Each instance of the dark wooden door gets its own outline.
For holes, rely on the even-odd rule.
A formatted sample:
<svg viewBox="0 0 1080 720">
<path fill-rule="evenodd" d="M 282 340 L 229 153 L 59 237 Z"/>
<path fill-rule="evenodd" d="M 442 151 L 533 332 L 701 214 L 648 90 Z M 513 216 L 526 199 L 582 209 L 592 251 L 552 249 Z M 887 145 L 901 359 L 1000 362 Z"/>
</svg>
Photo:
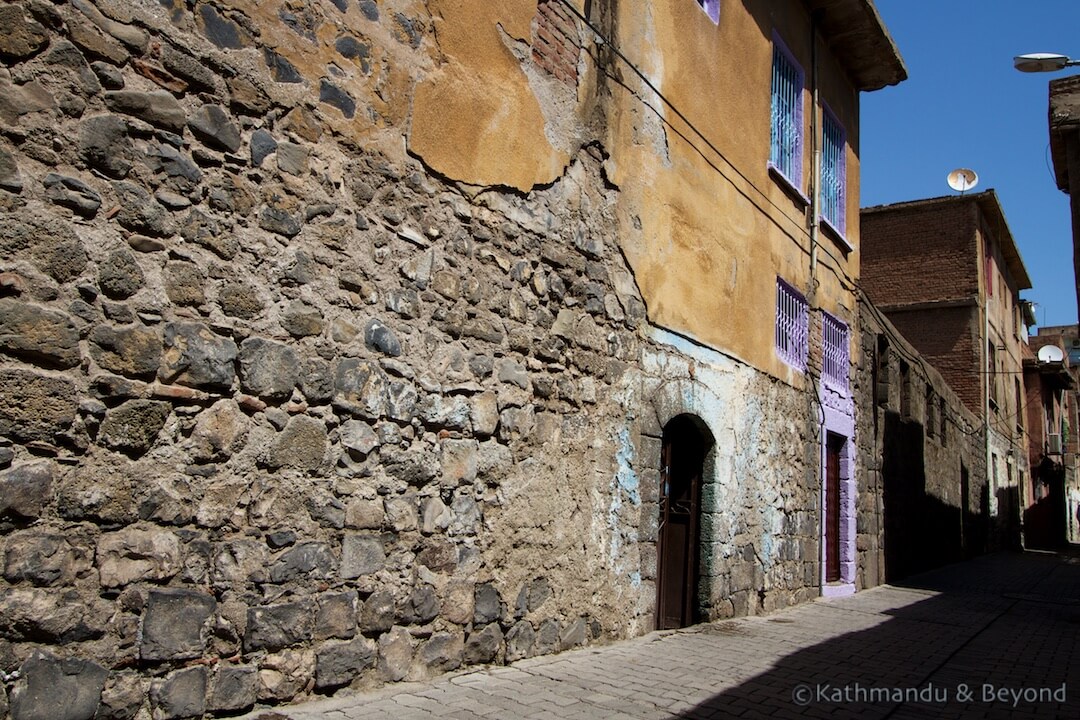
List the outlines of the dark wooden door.
<svg viewBox="0 0 1080 720">
<path fill-rule="evenodd" d="M 840 462 L 844 441 L 842 437 L 829 433 L 826 444 L 825 501 L 826 505 L 825 522 L 825 551 L 826 571 L 825 578 L 827 582 L 836 582 L 841 580 L 840 560 Z"/>
<path fill-rule="evenodd" d="M 660 511 L 657 556 L 657 611 L 656 624 L 658 629 L 678 628 L 692 624 L 695 620 L 695 599 L 697 575 L 699 509 L 705 449 L 704 437 L 689 417 L 679 416 L 668 423 L 664 431 L 661 470 Z"/>
</svg>

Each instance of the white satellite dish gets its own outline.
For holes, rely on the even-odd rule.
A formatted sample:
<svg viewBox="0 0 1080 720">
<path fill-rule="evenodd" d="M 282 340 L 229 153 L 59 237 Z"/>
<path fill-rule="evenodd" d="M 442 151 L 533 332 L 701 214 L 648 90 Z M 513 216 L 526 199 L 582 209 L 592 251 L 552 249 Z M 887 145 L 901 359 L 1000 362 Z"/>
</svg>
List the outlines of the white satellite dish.
<svg viewBox="0 0 1080 720">
<path fill-rule="evenodd" d="M 1052 345 L 1046 345 L 1039 349 L 1037 356 L 1040 363 L 1063 362 L 1064 357 L 1063 351 L 1058 346 Z"/>
<path fill-rule="evenodd" d="M 949 173 L 947 177 L 947 182 L 952 189 L 962 194 L 978 185 L 978 176 L 973 170 L 965 168 L 959 168 Z"/>
</svg>

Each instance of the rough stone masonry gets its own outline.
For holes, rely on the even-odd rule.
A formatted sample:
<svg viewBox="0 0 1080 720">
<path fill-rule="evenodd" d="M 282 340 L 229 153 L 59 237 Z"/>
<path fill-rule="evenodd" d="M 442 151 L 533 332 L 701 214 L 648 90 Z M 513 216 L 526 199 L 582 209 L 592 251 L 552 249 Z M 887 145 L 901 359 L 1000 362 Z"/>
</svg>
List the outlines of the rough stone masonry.
<svg viewBox="0 0 1080 720">
<path fill-rule="evenodd" d="M 20 720 L 179 718 L 224 715 L 347 687 L 426 677 L 467 664 L 501 662 L 650 630 L 654 596 L 658 430 L 651 396 L 666 386 L 669 410 L 694 393 L 696 360 L 649 338 L 642 299 L 609 230 L 616 190 L 601 177 L 602 147 L 582 148 L 556 183 L 528 193 L 465 187 L 434 175 L 392 143 L 361 143 L 340 128 L 354 118 L 384 130 L 404 123 L 398 91 L 429 44 L 430 20 L 413 1 L 250 3 L 21 0 L 0 5 L 0 495 L 0 715 Z M 711 368 L 715 398 L 693 405 L 720 418 L 734 399 L 748 407 L 718 432 L 717 476 L 739 476 L 744 485 L 709 488 L 708 555 L 701 606 L 714 616 L 779 606 L 813 596 L 816 567 L 815 495 L 789 477 L 812 476 L 813 444 L 795 418 L 806 409 L 797 393 L 730 360 Z M 311 66 L 290 62 L 257 18 L 273 12 L 281 32 L 311 50 Z M 370 94 L 348 90 L 340 75 L 364 79 Z M 783 432 L 765 433 L 763 419 L 778 419 Z"/>
</svg>

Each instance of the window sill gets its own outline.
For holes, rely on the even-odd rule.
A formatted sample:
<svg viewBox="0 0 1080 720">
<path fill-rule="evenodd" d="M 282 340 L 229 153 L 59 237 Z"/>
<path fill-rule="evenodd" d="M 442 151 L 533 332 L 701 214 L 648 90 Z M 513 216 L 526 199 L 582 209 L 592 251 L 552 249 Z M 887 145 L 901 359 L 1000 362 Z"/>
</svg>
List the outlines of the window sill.
<svg viewBox="0 0 1080 720">
<path fill-rule="evenodd" d="M 828 389 L 844 397 L 848 396 L 850 392 L 850 383 L 842 383 L 836 380 L 823 376 L 822 379 L 822 384 Z"/>
<path fill-rule="evenodd" d="M 854 246 L 850 243 L 842 232 L 833 225 L 830 221 L 823 217 L 820 217 L 820 226 L 831 239 L 844 251 L 845 255 L 854 251 Z"/>
<path fill-rule="evenodd" d="M 805 360 L 801 367 L 793 361 L 777 348 L 776 349 L 776 356 L 784 365 L 798 373 L 804 375 L 806 374 L 806 369 Z"/>
<path fill-rule="evenodd" d="M 770 175 L 773 179 L 785 192 L 795 202 L 803 209 L 810 205 L 810 199 L 776 166 L 771 161 L 768 165 L 768 170 Z"/>
</svg>

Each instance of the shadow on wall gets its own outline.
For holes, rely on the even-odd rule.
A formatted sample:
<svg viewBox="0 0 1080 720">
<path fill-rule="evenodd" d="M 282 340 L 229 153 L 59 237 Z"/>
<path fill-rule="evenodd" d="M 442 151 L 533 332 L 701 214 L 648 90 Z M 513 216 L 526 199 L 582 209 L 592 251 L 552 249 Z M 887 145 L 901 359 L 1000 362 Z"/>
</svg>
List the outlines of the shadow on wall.
<svg viewBox="0 0 1080 720">
<path fill-rule="evenodd" d="M 1001 552 L 932 571 L 901 585 L 912 591 L 910 604 L 884 611 L 888 619 L 871 627 L 842 635 L 783 657 L 766 671 L 677 715 L 683 718 L 739 718 L 808 717 L 834 720 L 892 718 L 948 718 L 1075 717 L 1080 690 L 1071 686 L 1069 658 L 1080 654 L 1080 625 L 1075 603 L 1063 602 L 1059 594 L 1080 589 L 1080 564 L 1064 564 L 1058 556 Z M 785 635 L 798 635 L 798 622 L 780 616 L 746 627 L 735 636 L 718 633 L 717 642 L 744 643 L 749 647 L 786 643 Z M 870 591 L 856 596 L 864 605 L 847 606 L 846 615 L 865 625 L 868 613 L 880 613 L 880 595 Z M 1007 690 L 1022 691 L 1046 689 L 1037 701 L 1026 695 L 1015 702 Z M 1006 691 L 1006 696 L 984 697 L 984 683 Z M 1000 661 L 1004 647 L 1008 648 L 1007 661 Z M 898 698 L 895 689 L 909 694 Z M 1047 577 L 1052 584 L 1038 586 Z M 973 694 L 965 703 L 966 689 Z"/>
<path fill-rule="evenodd" d="M 1037 488 L 1036 493 L 1039 499 L 1032 505 L 1023 509 L 1023 529 L 1025 548 L 1052 550 L 1064 547 L 1067 543 L 1067 508 L 1065 494 L 1065 471 L 1062 465 L 1054 462 L 1047 457 L 1032 473 L 1032 483 Z"/>
<path fill-rule="evenodd" d="M 956 478 L 928 478 L 924 454 L 924 428 L 920 423 L 904 421 L 897 412 L 886 412 L 885 417 L 882 469 L 884 513 L 884 540 L 887 582 L 895 582 L 908 576 L 985 552 L 988 546 L 989 534 L 989 499 L 986 486 L 971 488 L 965 469 L 961 468 Z M 963 509 L 945 503 L 928 488 L 934 485 L 942 486 L 954 482 L 958 487 L 958 494 L 963 500 Z M 978 512 L 971 512 L 970 507 L 979 507 Z"/>
</svg>

